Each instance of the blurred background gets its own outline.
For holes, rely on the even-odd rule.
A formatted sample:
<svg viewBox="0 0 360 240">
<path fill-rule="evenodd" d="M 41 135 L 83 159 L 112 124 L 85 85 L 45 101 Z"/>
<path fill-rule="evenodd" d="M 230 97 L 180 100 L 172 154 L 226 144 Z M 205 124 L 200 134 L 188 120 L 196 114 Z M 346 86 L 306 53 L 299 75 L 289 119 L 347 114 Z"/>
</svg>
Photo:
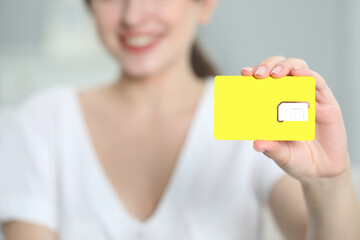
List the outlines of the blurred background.
<svg viewBox="0 0 360 240">
<path fill-rule="evenodd" d="M 247 66 L 256 65 L 264 58 L 280 54 L 286 57 L 302 58 L 308 62 L 309 67 L 322 75 L 327 82 L 341 106 L 347 131 L 349 150 L 352 162 L 354 182 L 360 196 L 360 124 L 360 78 L 357 73 L 360 69 L 360 14 L 360 0 L 304 0 L 300 1 L 290 0 L 253 0 L 249 1 L 233 0 L 218 0 L 218 8 L 211 23 L 207 26 L 199 29 L 199 40 L 210 57 L 223 75 L 239 75 L 242 68 Z M 0 123 L 23 101 L 37 91 L 59 84 L 92 85 L 103 84 L 114 80 L 119 68 L 99 43 L 91 17 L 81 0 L 34 0 L 30 1 L 20 0 L 0 0 Z M 268 211 L 267 211 L 264 239 L 281 239 Z"/>
</svg>

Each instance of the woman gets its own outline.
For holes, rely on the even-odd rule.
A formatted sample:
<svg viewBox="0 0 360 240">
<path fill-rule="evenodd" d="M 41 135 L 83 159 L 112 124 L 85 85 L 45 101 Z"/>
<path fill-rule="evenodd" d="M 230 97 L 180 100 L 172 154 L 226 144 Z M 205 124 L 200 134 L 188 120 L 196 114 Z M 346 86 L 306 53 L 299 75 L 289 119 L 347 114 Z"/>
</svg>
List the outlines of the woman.
<svg viewBox="0 0 360 240">
<path fill-rule="evenodd" d="M 214 141 L 212 129 L 212 75 L 216 74 L 210 69 L 201 71 L 207 64 L 198 59 L 192 48 L 197 25 L 208 23 L 217 0 L 89 0 L 88 5 L 94 17 L 103 43 L 123 68 L 118 81 L 102 88 L 77 90 L 66 87 L 40 93 L 26 102 L 4 129 L 0 138 L 0 219 L 6 239 L 186 239 L 258 239 L 260 205 L 268 203 L 283 234 L 288 239 L 360 239 L 360 208 L 352 185 L 345 130 L 339 105 L 321 76 L 308 68 L 307 64 L 301 59 L 276 56 L 265 59 L 255 67 L 248 67 L 241 70 L 242 75 L 253 75 L 257 78 L 293 76 L 312 76 L 316 78 L 316 140 L 308 142 L 255 141 L 253 147 L 246 141 Z"/>
</svg>

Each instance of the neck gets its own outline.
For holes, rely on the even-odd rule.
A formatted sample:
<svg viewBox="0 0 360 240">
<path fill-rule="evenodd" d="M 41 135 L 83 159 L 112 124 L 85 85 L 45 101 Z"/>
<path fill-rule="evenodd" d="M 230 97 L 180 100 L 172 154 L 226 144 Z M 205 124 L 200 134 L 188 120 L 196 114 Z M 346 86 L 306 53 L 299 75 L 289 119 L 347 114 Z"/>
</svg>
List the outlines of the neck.
<svg viewBox="0 0 360 240">
<path fill-rule="evenodd" d="M 192 106 L 202 92 L 203 82 L 194 73 L 188 61 L 182 61 L 153 75 L 149 75 L 135 78 L 125 73 L 122 74 L 114 86 L 114 89 L 117 94 L 126 105 L 130 106 L 132 110 L 145 115 L 167 115 L 187 109 Z"/>
</svg>

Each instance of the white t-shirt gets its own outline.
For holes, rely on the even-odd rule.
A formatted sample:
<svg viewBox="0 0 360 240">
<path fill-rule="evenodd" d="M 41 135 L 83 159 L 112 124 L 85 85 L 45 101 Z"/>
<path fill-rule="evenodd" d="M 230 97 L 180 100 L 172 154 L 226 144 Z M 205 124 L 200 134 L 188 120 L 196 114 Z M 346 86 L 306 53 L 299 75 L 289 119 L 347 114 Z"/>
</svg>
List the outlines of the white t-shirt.
<svg viewBox="0 0 360 240">
<path fill-rule="evenodd" d="M 266 202 L 273 185 L 284 173 L 272 160 L 252 149 L 252 141 L 220 141 L 214 139 L 213 122 L 214 81 L 212 77 L 206 80 L 206 87 L 198 104 L 183 146 L 172 175 L 159 204 L 153 215 L 143 223 L 125 209 L 105 173 L 94 150 L 77 96 L 78 88 L 66 86 L 58 87 L 39 92 L 24 102 L 11 119 L 1 128 L 0 137 L 0 223 L 11 220 L 21 220 L 45 226 L 57 232 L 60 239 L 73 240 L 95 240 L 108 239 L 185 240 L 183 239 L 212 240 L 259 239 L 261 222 L 261 209 Z"/>
</svg>

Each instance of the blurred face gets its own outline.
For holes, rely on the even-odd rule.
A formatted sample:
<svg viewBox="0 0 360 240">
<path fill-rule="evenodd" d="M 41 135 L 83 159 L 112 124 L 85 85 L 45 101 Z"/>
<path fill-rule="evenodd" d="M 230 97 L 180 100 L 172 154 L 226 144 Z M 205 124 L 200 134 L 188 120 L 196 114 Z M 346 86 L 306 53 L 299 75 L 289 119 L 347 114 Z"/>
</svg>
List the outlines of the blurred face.
<svg viewBox="0 0 360 240">
<path fill-rule="evenodd" d="M 96 21 L 99 34 L 102 41 L 108 50 L 121 65 L 124 73 L 136 77 L 154 74 L 159 71 L 178 61 L 189 54 L 198 24 L 205 24 L 209 19 L 212 8 L 212 4 L 208 4 L 215 0 L 92 0 L 91 7 L 93 13 Z"/>
</svg>

